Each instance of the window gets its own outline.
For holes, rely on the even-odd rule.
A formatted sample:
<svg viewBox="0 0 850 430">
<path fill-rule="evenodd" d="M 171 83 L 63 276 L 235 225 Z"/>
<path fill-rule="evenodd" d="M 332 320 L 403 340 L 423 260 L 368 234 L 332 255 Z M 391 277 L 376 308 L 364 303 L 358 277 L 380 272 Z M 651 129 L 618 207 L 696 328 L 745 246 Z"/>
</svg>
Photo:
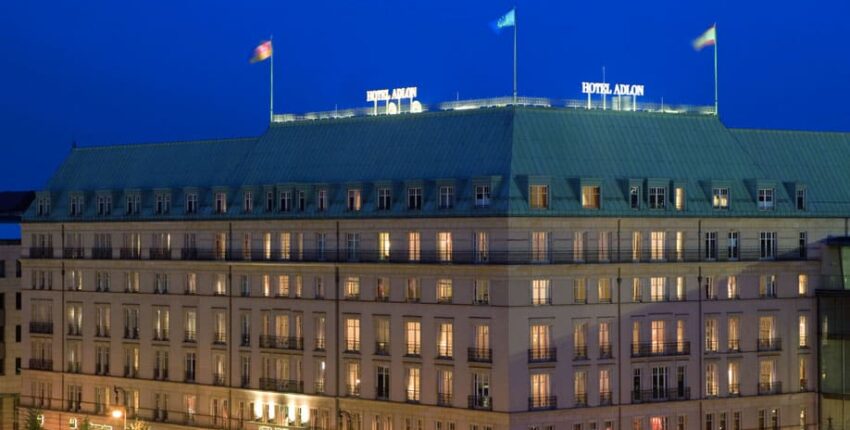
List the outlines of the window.
<svg viewBox="0 0 850 430">
<path fill-rule="evenodd" d="M 665 349 L 665 320 L 653 320 L 650 325 L 651 331 L 651 343 L 650 341 L 651 352 L 654 354 L 662 354 Z"/>
<path fill-rule="evenodd" d="M 796 198 L 796 206 L 797 210 L 804 211 L 807 209 L 806 191 L 805 187 L 797 189 L 795 194 Z"/>
<path fill-rule="evenodd" d="M 352 261 L 357 260 L 358 256 L 360 237 L 359 233 L 346 233 L 346 243 L 347 259 Z"/>
<path fill-rule="evenodd" d="M 406 341 L 405 356 L 420 356 L 421 352 L 421 323 L 418 321 L 405 321 L 405 335 Z"/>
<path fill-rule="evenodd" d="M 441 322 L 438 326 L 437 355 L 439 358 L 450 359 L 453 357 L 453 326 L 452 322 Z"/>
<path fill-rule="evenodd" d="M 479 208 L 488 207 L 490 204 L 490 185 L 475 185 L 475 206 Z"/>
<path fill-rule="evenodd" d="M 437 237 L 437 241 L 438 261 L 443 262 L 452 262 L 452 236 L 451 232 L 438 232 Z"/>
<path fill-rule="evenodd" d="M 777 232 L 760 232 L 760 259 L 774 259 L 776 255 L 777 247 Z"/>
<path fill-rule="evenodd" d="M 418 210 L 422 209 L 422 187 L 408 187 L 408 209 L 413 210 Z"/>
<path fill-rule="evenodd" d="M 715 300 L 718 298 L 716 284 L 715 286 L 714 278 L 710 276 L 705 276 L 704 281 L 705 299 L 710 300 Z"/>
<path fill-rule="evenodd" d="M 316 195 L 316 207 L 317 211 L 322 212 L 328 209 L 328 189 L 319 189 Z"/>
<path fill-rule="evenodd" d="M 481 305 L 489 304 L 490 300 L 490 296 L 489 281 L 487 280 L 476 279 L 474 282 L 474 294 L 473 303 Z"/>
<path fill-rule="evenodd" d="M 573 338 L 574 358 L 577 360 L 582 360 L 587 359 L 587 343 L 588 323 L 583 321 L 575 321 L 573 327 Z"/>
<path fill-rule="evenodd" d="M 808 335 L 808 320 L 807 315 L 798 315 L 798 331 L 799 337 L 798 344 L 799 348 L 809 348 Z"/>
<path fill-rule="evenodd" d="M 361 189 L 348 189 L 347 206 L 347 210 L 352 211 L 360 211 L 361 207 Z"/>
<path fill-rule="evenodd" d="M 611 358 L 612 354 L 612 350 L 610 334 L 611 328 L 611 321 L 600 321 L 599 324 L 598 338 L 599 344 L 599 355 L 601 359 Z"/>
<path fill-rule="evenodd" d="M 601 186 L 596 186 L 586 185 L 582 187 L 582 207 L 585 209 L 599 209 L 601 201 Z"/>
<path fill-rule="evenodd" d="M 598 238 L 598 257 L 599 261 L 604 262 L 609 261 L 611 245 L 612 232 L 606 231 L 600 231 Z"/>
<path fill-rule="evenodd" d="M 798 237 L 799 239 L 798 243 L 799 257 L 802 259 L 806 259 L 808 256 L 808 247 L 807 232 L 800 232 Z"/>
<path fill-rule="evenodd" d="M 739 299 L 739 294 L 737 282 L 737 276 L 731 274 L 727 279 L 727 299 Z"/>
<path fill-rule="evenodd" d="M 419 261 L 421 256 L 421 236 L 419 232 L 408 232 L 408 257 L 409 261 L 414 262 Z"/>
<path fill-rule="evenodd" d="M 737 316 L 729 316 L 727 324 L 728 334 L 727 338 L 728 343 L 727 348 L 730 351 L 740 351 L 740 318 Z"/>
<path fill-rule="evenodd" d="M 808 278 L 807 274 L 798 274 L 798 295 L 803 296 L 807 295 L 808 291 Z"/>
<path fill-rule="evenodd" d="M 283 212 L 287 212 L 291 211 L 293 207 L 292 194 L 292 190 L 287 190 L 279 192 L 279 211 Z"/>
<path fill-rule="evenodd" d="M 243 212 L 247 213 L 251 213 L 253 211 L 254 201 L 254 196 L 253 192 L 249 191 L 243 191 Z"/>
<path fill-rule="evenodd" d="M 138 214 L 140 210 L 141 202 L 141 196 L 136 193 L 131 193 L 126 196 L 126 214 L 130 215 L 133 214 Z M 195 201 L 197 204 L 197 197 Z"/>
<path fill-rule="evenodd" d="M 633 278 L 632 285 L 632 301 L 636 303 L 642 302 L 643 298 L 643 286 L 640 278 Z"/>
<path fill-rule="evenodd" d="M 716 318 L 709 318 L 705 320 L 705 352 L 718 352 L 718 324 Z"/>
<path fill-rule="evenodd" d="M 110 215 L 112 208 L 112 197 L 109 195 L 98 195 L 97 198 L 97 204 L 96 202 L 97 210 L 97 214 L 101 216 Z"/>
<path fill-rule="evenodd" d="M 727 258 L 730 260 L 737 260 L 739 257 L 739 232 L 733 231 L 728 233 Z"/>
<path fill-rule="evenodd" d="M 532 305 L 546 305 L 551 304 L 550 281 L 547 279 L 536 279 L 532 281 Z"/>
<path fill-rule="evenodd" d="M 573 249 L 573 257 L 575 262 L 583 262 L 585 258 L 585 246 L 586 236 L 585 232 L 581 231 L 574 232 Z"/>
<path fill-rule="evenodd" d="M 390 390 L 390 368 L 387 366 L 381 366 L 379 365 L 376 370 L 376 385 L 375 394 L 376 398 L 381 399 L 388 399 Z"/>
<path fill-rule="evenodd" d="M 714 209 L 729 209 L 729 189 L 724 187 L 722 188 L 713 188 L 713 193 L 712 204 Z"/>
<path fill-rule="evenodd" d="M 529 204 L 532 209 L 545 209 L 549 207 L 549 189 L 548 185 L 531 185 L 529 192 Z"/>
<path fill-rule="evenodd" d="M 453 294 L 452 289 L 452 279 L 439 279 L 437 282 L 437 296 L 436 298 L 438 303 L 451 303 Z"/>
<path fill-rule="evenodd" d="M 704 250 L 705 254 L 704 256 L 706 260 L 717 260 L 717 232 L 705 232 L 705 246 Z"/>
<path fill-rule="evenodd" d="M 223 214 L 227 212 L 227 206 L 226 193 L 222 192 L 215 192 L 215 213 L 219 214 Z"/>
<path fill-rule="evenodd" d="M 649 193 L 649 205 L 650 209 L 663 209 L 666 207 L 667 193 L 667 189 L 664 187 L 649 187 L 648 191 Z"/>
<path fill-rule="evenodd" d="M 718 387 L 719 383 L 717 375 L 717 364 L 712 362 L 706 364 L 705 383 L 705 393 L 706 397 L 716 397 L 718 394 Z"/>
<path fill-rule="evenodd" d="M 663 261 L 666 259 L 665 246 L 665 240 L 666 236 L 665 232 L 661 231 L 654 231 L 650 233 L 650 238 L 651 252 L 650 257 L 652 261 Z"/>
<path fill-rule="evenodd" d="M 576 278 L 573 282 L 573 295 L 574 303 L 579 304 L 587 303 L 587 284 L 585 278 Z"/>
<path fill-rule="evenodd" d="M 675 209 L 678 211 L 683 211 L 685 207 L 685 191 L 683 187 L 676 187 L 674 191 L 675 195 L 674 194 L 675 200 Z"/>
<path fill-rule="evenodd" d="M 407 278 L 407 285 L 405 291 L 405 297 L 406 301 L 411 302 L 419 302 L 421 299 L 421 292 L 418 278 Z"/>
<path fill-rule="evenodd" d="M 360 388 L 360 362 L 347 362 L 346 365 L 346 394 L 349 396 L 359 396 L 360 394 L 359 388 Z"/>
<path fill-rule="evenodd" d="M 390 210 L 392 205 L 391 196 L 391 189 L 387 187 L 383 187 L 378 189 L 378 210 Z"/>
<path fill-rule="evenodd" d="M 598 298 L 600 303 L 612 303 L 611 287 L 610 278 L 598 278 Z"/>
<path fill-rule="evenodd" d="M 631 186 L 629 190 L 629 200 L 630 208 L 635 209 L 640 209 L 640 186 Z"/>
<path fill-rule="evenodd" d="M 478 231 L 474 233 L 474 240 L 473 244 L 474 248 L 474 258 L 476 263 L 483 263 L 489 261 L 489 236 L 487 232 L 483 231 Z"/>
<path fill-rule="evenodd" d="M 759 188 L 758 191 L 758 209 L 763 210 L 770 210 L 774 208 L 774 188 Z"/>
<path fill-rule="evenodd" d="M 532 373 L 530 376 L 530 390 L 531 396 L 529 405 L 531 409 L 546 408 L 552 407 L 555 405 L 550 404 L 550 375 L 547 373 Z"/>
<path fill-rule="evenodd" d="M 642 235 L 640 231 L 634 231 L 632 235 L 632 261 L 637 262 L 641 260 L 642 248 Z"/>
<path fill-rule="evenodd" d="M 38 216 L 46 216 L 50 214 L 50 199 L 47 197 L 39 197 L 37 201 L 37 207 L 36 211 Z"/>
<path fill-rule="evenodd" d="M 360 352 L 360 319 L 356 317 L 349 317 L 345 319 L 345 352 Z"/>
<path fill-rule="evenodd" d="M 531 245 L 532 262 L 537 263 L 544 263 L 549 261 L 549 236 L 547 232 L 532 232 Z"/>
<path fill-rule="evenodd" d="M 662 301 L 666 301 L 667 297 L 666 278 L 662 277 L 650 277 L 650 283 L 651 301 L 655 302 Z"/>
<path fill-rule="evenodd" d="M 350 276 L 346 278 L 345 289 L 345 299 L 359 299 L 360 291 L 360 281 L 358 277 Z"/>
<path fill-rule="evenodd" d="M 453 207 L 454 195 L 454 186 L 441 186 L 439 189 L 439 209 L 449 209 Z"/>
<path fill-rule="evenodd" d="M 197 193 L 187 193 L 185 199 L 185 212 L 188 214 L 198 214 L 198 197 Z"/>
<path fill-rule="evenodd" d="M 378 232 L 378 259 L 381 261 L 386 261 L 390 259 L 390 251 L 391 245 L 389 232 Z"/>
</svg>

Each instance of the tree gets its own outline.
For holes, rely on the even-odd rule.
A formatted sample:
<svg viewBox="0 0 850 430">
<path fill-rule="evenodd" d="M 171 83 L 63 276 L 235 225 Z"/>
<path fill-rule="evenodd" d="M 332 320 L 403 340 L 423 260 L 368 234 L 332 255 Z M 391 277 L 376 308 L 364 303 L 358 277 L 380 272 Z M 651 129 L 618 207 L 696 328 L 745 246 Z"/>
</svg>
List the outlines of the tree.
<svg viewBox="0 0 850 430">
<path fill-rule="evenodd" d="M 87 417 L 86 416 L 80 425 L 79 430 L 92 430 L 92 426 L 89 418 Z"/>
<path fill-rule="evenodd" d="M 150 426 L 146 423 L 136 418 L 132 423 L 128 424 L 127 429 L 128 430 L 151 430 Z"/>
<path fill-rule="evenodd" d="M 27 415 L 25 425 L 25 430 L 42 430 L 43 428 L 41 418 L 42 413 L 40 409 L 36 408 L 30 408 Z"/>
</svg>

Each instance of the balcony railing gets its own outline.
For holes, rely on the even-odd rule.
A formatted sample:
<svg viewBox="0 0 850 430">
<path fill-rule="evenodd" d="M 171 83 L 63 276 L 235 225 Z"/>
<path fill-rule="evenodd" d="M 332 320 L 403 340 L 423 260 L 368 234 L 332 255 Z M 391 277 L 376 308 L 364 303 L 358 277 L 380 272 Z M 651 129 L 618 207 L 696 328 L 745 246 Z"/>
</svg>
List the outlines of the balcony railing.
<svg viewBox="0 0 850 430">
<path fill-rule="evenodd" d="M 470 395 L 468 398 L 468 409 L 485 410 L 492 410 L 492 399 L 490 396 L 486 396 Z"/>
<path fill-rule="evenodd" d="M 646 357 L 669 356 L 673 356 L 690 355 L 690 341 L 683 341 L 681 342 L 652 342 L 632 343 L 632 357 Z"/>
<path fill-rule="evenodd" d="M 446 360 L 451 360 L 453 357 L 453 349 L 451 345 L 437 345 L 437 359 Z"/>
<path fill-rule="evenodd" d="M 587 360 L 588 358 L 588 350 L 587 345 L 574 345 L 574 354 L 573 359 L 576 360 Z"/>
<path fill-rule="evenodd" d="M 193 343 L 197 342 L 197 336 L 196 331 L 192 330 L 184 330 L 184 342 L 189 343 Z"/>
<path fill-rule="evenodd" d="M 29 368 L 36 370 L 42 370 L 53 371 L 53 359 L 45 359 L 31 358 L 29 361 Z"/>
<path fill-rule="evenodd" d="M 578 407 L 585 407 L 588 405 L 587 394 L 586 392 L 579 392 L 581 393 L 576 393 L 574 394 L 575 398 L 575 406 Z"/>
<path fill-rule="evenodd" d="M 159 368 L 155 367 L 154 370 L 153 375 L 153 379 L 158 380 L 167 380 L 168 378 L 168 369 L 163 367 L 164 368 Z"/>
<path fill-rule="evenodd" d="M 92 259 L 98 259 L 102 260 L 107 259 L 112 259 L 113 255 L 113 251 L 111 247 L 101 247 L 97 248 L 92 248 Z"/>
<path fill-rule="evenodd" d="M 217 386 L 221 386 L 225 385 L 225 378 L 223 374 L 213 374 L 212 377 L 212 384 Z"/>
<path fill-rule="evenodd" d="M 31 321 L 29 327 L 30 333 L 47 334 L 53 334 L 53 322 L 41 322 Z"/>
<path fill-rule="evenodd" d="M 452 402 L 453 398 L 452 394 L 448 393 L 437 393 L 437 405 L 442 406 L 452 406 Z"/>
<path fill-rule="evenodd" d="M 605 252 L 590 248 L 581 253 L 570 250 L 551 251 L 543 259 L 537 251 L 489 251 L 486 258 L 481 258 L 475 251 L 454 251 L 447 255 L 436 250 L 421 250 L 417 259 L 411 261 L 408 249 L 391 250 L 389 257 L 377 250 L 359 249 L 355 252 L 338 252 L 330 249 L 305 249 L 284 254 L 278 250 L 266 255 L 265 250 L 233 251 L 211 248 L 182 248 L 179 252 L 179 259 L 191 261 L 252 261 L 346 262 L 383 263 L 452 264 L 516 265 L 567 264 L 579 263 L 586 264 L 602 264 L 632 262 L 647 263 L 721 261 L 783 261 L 806 260 L 809 255 L 800 252 L 800 247 L 778 248 L 772 258 L 763 258 L 759 247 L 741 248 L 736 257 L 730 259 L 724 249 L 709 253 L 697 246 L 682 250 L 644 248 L 635 253 L 630 247 L 619 252 L 613 249 Z M 140 248 L 120 248 L 120 259 L 143 259 Z M 175 258 L 173 253 L 158 248 L 150 248 L 146 258 L 151 259 Z M 94 256 L 88 257 L 82 248 L 65 248 L 62 253 L 69 258 L 99 258 Z M 52 258 L 52 249 L 33 247 L 30 251 L 30 258 Z"/>
<path fill-rule="evenodd" d="M 740 352 L 740 339 L 729 339 L 728 344 L 728 350 L 731 352 Z"/>
<path fill-rule="evenodd" d="M 468 356 L 467 358 L 469 362 L 486 363 L 492 363 L 492 348 L 468 348 Z"/>
<path fill-rule="evenodd" d="M 759 352 L 766 351 L 779 351 L 782 349 L 782 345 L 781 338 L 759 338 L 757 344 L 757 349 Z"/>
<path fill-rule="evenodd" d="M 379 341 L 375 343 L 375 350 L 374 355 L 377 355 L 386 356 L 390 355 L 390 347 L 389 342 L 385 342 Z"/>
<path fill-rule="evenodd" d="M 167 248 L 149 248 L 149 260 L 169 260 L 172 258 L 172 254 L 171 249 Z"/>
<path fill-rule="evenodd" d="M 632 402 L 636 403 L 661 402 L 666 401 L 690 400 L 690 387 L 674 387 L 672 388 L 661 388 L 646 390 L 632 391 Z"/>
<path fill-rule="evenodd" d="M 315 341 L 315 345 L 314 350 L 317 351 L 324 351 L 326 347 L 326 345 L 325 347 L 326 342 L 325 338 L 317 338 Z"/>
<path fill-rule="evenodd" d="M 409 403 L 419 403 L 420 399 L 420 394 L 419 390 L 409 390 L 409 388 L 406 392 L 405 397 L 405 401 Z"/>
<path fill-rule="evenodd" d="M 782 385 L 780 381 L 774 381 L 770 382 L 758 382 L 758 394 L 761 395 L 782 394 Z"/>
<path fill-rule="evenodd" d="M 30 247 L 29 250 L 29 257 L 35 259 L 49 259 L 53 258 L 54 254 L 52 247 Z"/>
<path fill-rule="evenodd" d="M 346 395 L 348 396 L 355 397 L 359 397 L 360 395 L 360 385 L 358 384 L 346 384 Z"/>
<path fill-rule="evenodd" d="M 416 342 L 407 343 L 404 356 L 407 357 L 417 358 L 421 357 L 421 344 Z"/>
<path fill-rule="evenodd" d="M 124 330 L 124 339 L 132 339 L 134 340 L 139 339 L 139 328 L 137 327 L 125 327 Z"/>
<path fill-rule="evenodd" d="M 740 384 L 738 383 L 731 383 L 733 384 L 729 384 L 728 391 L 729 396 L 740 396 Z"/>
<path fill-rule="evenodd" d="M 612 393 L 609 391 L 601 391 L 599 394 L 599 403 L 604 406 L 607 405 L 611 405 L 612 403 Z"/>
<path fill-rule="evenodd" d="M 553 362 L 557 361 L 557 349 L 553 347 L 551 348 L 532 348 L 528 349 L 528 363 L 538 363 Z"/>
<path fill-rule="evenodd" d="M 343 353 L 356 354 L 360 354 L 360 341 L 358 340 L 347 340 L 345 341 Z"/>
<path fill-rule="evenodd" d="M 612 358 L 612 345 L 610 344 L 603 344 L 599 346 L 599 358 L 602 359 L 608 359 Z"/>
<path fill-rule="evenodd" d="M 290 350 L 303 350 L 303 337 L 281 336 L 260 335 L 260 348 L 268 348 Z"/>
<path fill-rule="evenodd" d="M 528 410 L 546 410 L 553 409 L 557 408 L 557 396 L 532 396 L 528 398 Z"/>
</svg>

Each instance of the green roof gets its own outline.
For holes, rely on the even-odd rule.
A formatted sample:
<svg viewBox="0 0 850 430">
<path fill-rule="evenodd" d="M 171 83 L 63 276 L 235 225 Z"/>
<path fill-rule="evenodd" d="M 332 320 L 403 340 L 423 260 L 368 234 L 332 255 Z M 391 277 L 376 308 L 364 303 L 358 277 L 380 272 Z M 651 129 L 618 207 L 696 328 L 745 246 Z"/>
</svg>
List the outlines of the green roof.
<svg viewBox="0 0 850 430">
<path fill-rule="evenodd" d="M 727 129 L 715 116 L 527 107 L 504 107 L 461 111 L 442 111 L 390 116 L 360 117 L 272 124 L 264 134 L 255 138 L 83 148 L 73 150 L 46 186 L 54 207 L 50 217 L 37 217 L 32 206 L 26 217 L 27 221 L 70 219 L 104 219 L 94 215 L 94 192 L 112 191 L 117 207 L 125 190 L 143 191 L 143 212 L 135 218 L 152 218 L 153 190 L 171 189 L 173 206 L 171 218 L 182 218 L 183 192 L 189 187 L 200 191 L 202 211 L 192 218 L 222 218 L 211 213 L 211 189 L 227 188 L 233 218 L 452 216 L 504 215 L 521 216 L 755 216 L 830 217 L 850 215 L 850 133 L 821 133 Z M 306 190 L 308 206 L 305 212 L 241 214 L 241 191 L 297 189 Z M 685 211 L 646 209 L 647 187 L 665 186 L 669 202 L 674 187 L 685 187 L 687 199 Z M 601 184 L 603 202 L 600 210 L 581 209 L 580 190 L 583 183 Z M 549 184 L 550 208 L 535 211 L 528 206 L 528 184 Z M 364 209 L 356 214 L 345 211 L 345 190 L 352 185 L 363 188 Z M 413 183 L 422 184 L 424 203 L 422 211 L 406 210 L 406 185 Z M 494 205 L 487 209 L 474 208 L 474 184 L 491 184 Z M 711 193 L 714 186 L 729 187 L 732 201 L 728 211 L 712 210 Z M 395 204 L 391 211 L 376 211 L 376 185 L 390 184 Z M 756 209 L 756 192 L 759 187 L 775 188 L 776 208 L 768 212 Z M 86 197 L 85 212 L 81 217 L 67 217 L 68 194 L 81 191 Z M 455 208 L 437 209 L 438 184 L 455 185 Z M 331 208 L 317 213 L 311 193 L 319 186 L 329 189 Z M 643 205 L 640 210 L 629 209 L 627 197 L 630 183 L 641 185 Z M 802 186 L 807 190 L 807 209 L 796 210 L 793 192 Z M 124 219 L 123 211 L 115 210 L 109 219 Z"/>
</svg>

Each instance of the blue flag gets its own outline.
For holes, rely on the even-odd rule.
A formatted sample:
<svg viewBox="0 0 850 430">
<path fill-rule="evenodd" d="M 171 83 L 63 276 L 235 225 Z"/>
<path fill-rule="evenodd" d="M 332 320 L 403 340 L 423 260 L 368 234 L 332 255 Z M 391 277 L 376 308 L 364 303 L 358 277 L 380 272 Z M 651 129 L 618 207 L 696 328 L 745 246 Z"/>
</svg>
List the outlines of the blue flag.
<svg viewBox="0 0 850 430">
<path fill-rule="evenodd" d="M 515 26 L 515 8 L 513 8 L 504 15 L 495 21 L 491 22 L 491 27 L 496 33 L 500 33 L 503 28 Z"/>
</svg>

